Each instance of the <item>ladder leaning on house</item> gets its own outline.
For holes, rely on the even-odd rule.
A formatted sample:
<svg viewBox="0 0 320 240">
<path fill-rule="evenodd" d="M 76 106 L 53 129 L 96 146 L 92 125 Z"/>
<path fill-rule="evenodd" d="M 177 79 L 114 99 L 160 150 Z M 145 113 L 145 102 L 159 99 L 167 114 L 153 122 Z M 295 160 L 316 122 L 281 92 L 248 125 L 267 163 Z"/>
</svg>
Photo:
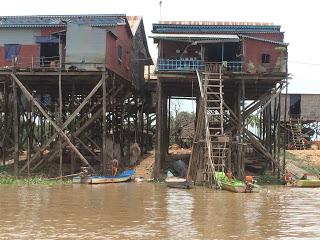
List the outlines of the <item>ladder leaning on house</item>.
<svg viewBox="0 0 320 240">
<path fill-rule="evenodd" d="M 218 73 L 210 71 L 210 69 L 206 67 L 204 72 L 197 72 L 198 79 L 201 95 L 201 102 L 198 115 L 197 123 L 197 127 L 194 140 L 194 144 L 189 165 L 189 172 L 195 172 L 192 168 L 197 168 L 201 165 L 203 168 L 203 173 L 204 181 L 210 184 L 218 184 L 215 178 L 215 171 L 225 171 L 226 161 L 228 148 L 227 143 L 227 138 L 224 133 L 224 110 L 223 106 L 224 102 L 223 95 L 223 82 L 221 70 Z M 205 143 L 203 163 L 199 164 L 199 160 L 197 160 L 200 139 L 203 134 Z"/>
<path fill-rule="evenodd" d="M 223 93 L 223 81 L 222 77 L 221 66 L 218 74 L 210 71 L 210 68 L 206 67 L 203 73 L 204 99 L 206 124 L 206 139 L 208 151 L 207 150 L 208 157 L 207 163 L 205 166 L 205 171 L 204 175 L 209 182 L 215 181 L 214 176 L 214 172 L 219 171 L 225 171 L 227 152 L 227 138 L 224 134 L 224 113 L 223 100 L 224 102 Z"/>
</svg>

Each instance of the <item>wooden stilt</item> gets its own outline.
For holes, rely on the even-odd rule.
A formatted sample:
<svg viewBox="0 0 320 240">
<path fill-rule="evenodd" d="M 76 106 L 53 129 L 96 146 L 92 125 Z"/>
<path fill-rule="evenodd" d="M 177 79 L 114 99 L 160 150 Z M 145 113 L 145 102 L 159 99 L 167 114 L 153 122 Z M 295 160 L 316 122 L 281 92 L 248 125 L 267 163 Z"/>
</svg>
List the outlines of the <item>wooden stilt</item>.
<svg viewBox="0 0 320 240">
<path fill-rule="evenodd" d="M 18 111 L 18 105 L 17 92 L 16 83 L 14 79 L 12 79 L 12 83 L 13 99 L 13 127 L 14 145 L 14 174 L 17 178 L 18 174 L 18 170 L 19 156 L 19 137 L 18 130 L 19 126 Z"/>
<path fill-rule="evenodd" d="M 106 92 L 106 76 L 105 72 L 103 72 L 102 77 L 102 90 L 103 94 L 102 101 L 102 152 L 101 157 L 102 155 L 101 164 L 102 162 L 103 175 L 106 175 L 107 171 L 107 164 L 106 160 L 107 156 L 106 141 L 106 133 L 107 135 L 106 128 L 106 97 L 107 99 Z"/>
<path fill-rule="evenodd" d="M 72 143 L 68 137 L 63 131 L 50 117 L 47 113 L 41 106 L 33 97 L 27 90 L 19 80 L 14 74 L 11 74 L 11 76 L 20 88 L 21 90 L 28 100 L 33 102 L 33 103 L 39 110 L 44 116 L 51 124 L 51 125 L 58 133 L 67 143 L 74 152 L 75 150 L 75 152 L 81 160 L 93 170 L 93 169 L 89 163 L 79 151 Z"/>
<path fill-rule="evenodd" d="M 71 163 L 69 164 L 71 164 L 70 171 L 71 169 L 71 174 L 74 174 L 75 172 L 75 163 L 76 165 L 75 159 L 76 161 L 75 156 L 75 154 L 72 150 L 71 152 L 71 157 L 70 155 L 71 160 L 70 158 Z M 75 105 L 75 82 L 73 79 L 72 84 L 72 91 L 71 104 L 72 106 L 71 111 L 74 111 Z M 71 131 L 74 132 L 75 130 L 75 125 L 73 122 L 71 126 Z"/>
<path fill-rule="evenodd" d="M 61 66 L 60 64 L 59 77 L 59 108 L 58 123 L 61 129 L 62 127 L 62 121 L 63 123 L 62 114 L 63 107 L 62 92 L 62 79 L 61 70 Z M 59 171 L 60 177 L 62 180 L 63 172 L 63 155 L 62 142 L 62 138 L 60 135 L 59 140 Z M 60 57 L 61 59 L 61 54 Z M 59 45 L 61 45 L 60 43 Z M 61 64 L 61 61 L 60 62 Z"/>
</svg>

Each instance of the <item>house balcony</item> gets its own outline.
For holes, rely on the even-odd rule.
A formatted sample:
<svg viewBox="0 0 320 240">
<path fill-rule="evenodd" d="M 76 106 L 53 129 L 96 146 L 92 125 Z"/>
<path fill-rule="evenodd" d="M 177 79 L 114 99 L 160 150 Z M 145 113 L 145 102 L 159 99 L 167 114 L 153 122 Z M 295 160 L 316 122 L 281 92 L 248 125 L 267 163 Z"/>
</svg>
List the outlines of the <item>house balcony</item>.
<svg viewBox="0 0 320 240">
<path fill-rule="evenodd" d="M 157 72 L 179 72 L 181 73 L 186 72 L 204 71 L 204 70 L 218 73 L 220 69 L 220 65 L 222 67 L 222 71 L 235 72 L 242 72 L 243 70 L 243 64 L 245 64 L 241 61 L 234 61 L 212 62 L 206 62 L 202 60 L 188 59 L 158 59 L 157 66 Z"/>
<path fill-rule="evenodd" d="M 157 64 L 157 71 L 160 72 L 191 72 L 200 71 L 204 70 L 204 61 L 200 60 L 188 59 L 158 59 Z"/>
</svg>

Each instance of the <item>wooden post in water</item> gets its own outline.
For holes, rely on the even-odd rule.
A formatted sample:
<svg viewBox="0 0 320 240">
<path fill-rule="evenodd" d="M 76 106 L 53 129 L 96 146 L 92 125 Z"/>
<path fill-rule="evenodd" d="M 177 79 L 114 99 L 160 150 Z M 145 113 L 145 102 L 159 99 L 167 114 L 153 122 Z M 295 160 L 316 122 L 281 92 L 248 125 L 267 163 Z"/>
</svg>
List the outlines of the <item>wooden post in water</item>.
<svg viewBox="0 0 320 240">
<path fill-rule="evenodd" d="M 102 91 L 103 95 L 102 100 L 102 152 L 101 156 L 102 156 L 101 162 L 103 166 L 102 167 L 103 171 L 103 175 L 106 175 L 107 170 L 106 161 L 107 154 L 106 143 L 106 103 L 106 97 L 107 99 L 106 90 L 106 73 L 105 70 L 102 74 Z"/>
<path fill-rule="evenodd" d="M 13 99 L 12 98 L 13 104 L 13 127 L 14 145 L 14 174 L 17 178 L 18 174 L 18 170 L 19 154 L 19 134 L 18 130 L 19 126 L 18 111 L 18 106 L 17 91 L 16 84 L 14 79 L 12 79 L 12 83 Z"/>
<path fill-rule="evenodd" d="M 72 106 L 71 110 L 74 111 L 75 103 L 74 105 L 75 101 L 75 82 L 76 81 L 72 80 L 72 91 L 71 104 Z M 75 172 L 75 154 L 72 150 L 71 152 L 71 174 L 74 174 Z M 71 126 L 71 130 L 73 133 L 75 129 L 75 125 L 73 122 Z M 73 140 L 73 137 L 72 138 Z"/>
<path fill-rule="evenodd" d="M 27 123 L 28 127 L 27 128 L 27 135 L 28 133 L 27 140 L 27 163 L 28 165 L 27 170 L 28 174 L 28 178 L 30 178 L 30 164 L 31 152 L 31 148 L 32 140 L 31 142 L 32 136 L 32 126 L 31 128 L 32 123 L 31 119 L 32 115 L 32 104 L 30 100 L 29 102 L 29 107 L 27 115 Z"/>
<path fill-rule="evenodd" d="M 285 95 L 284 116 L 284 128 L 285 133 L 283 141 L 283 172 L 285 172 L 286 166 L 286 145 L 288 140 L 287 137 L 287 106 L 288 90 L 288 80 L 287 77 L 285 82 L 286 86 Z"/>
</svg>

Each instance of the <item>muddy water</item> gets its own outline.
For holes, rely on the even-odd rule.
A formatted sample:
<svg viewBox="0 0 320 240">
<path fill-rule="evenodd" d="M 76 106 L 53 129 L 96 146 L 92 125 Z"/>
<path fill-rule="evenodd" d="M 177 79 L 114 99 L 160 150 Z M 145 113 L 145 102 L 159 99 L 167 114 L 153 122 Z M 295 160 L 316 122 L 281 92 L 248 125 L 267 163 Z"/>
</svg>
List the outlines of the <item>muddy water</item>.
<svg viewBox="0 0 320 240">
<path fill-rule="evenodd" d="M 279 187 L 270 187 L 257 194 L 235 194 L 227 192 L 213 191 L 206 188 L 198 188 L 188 191 L 176 189 L 169 189 L 162 185 L 143 183 L 139 184 L 128 183 L 126 184 L 90 186 L 82 185 L 60 186 L 0 186 L 0 239 L 149 239 L 281 239 L 320 239 L 320 189 L 298 189 Z"/>
</svg>

